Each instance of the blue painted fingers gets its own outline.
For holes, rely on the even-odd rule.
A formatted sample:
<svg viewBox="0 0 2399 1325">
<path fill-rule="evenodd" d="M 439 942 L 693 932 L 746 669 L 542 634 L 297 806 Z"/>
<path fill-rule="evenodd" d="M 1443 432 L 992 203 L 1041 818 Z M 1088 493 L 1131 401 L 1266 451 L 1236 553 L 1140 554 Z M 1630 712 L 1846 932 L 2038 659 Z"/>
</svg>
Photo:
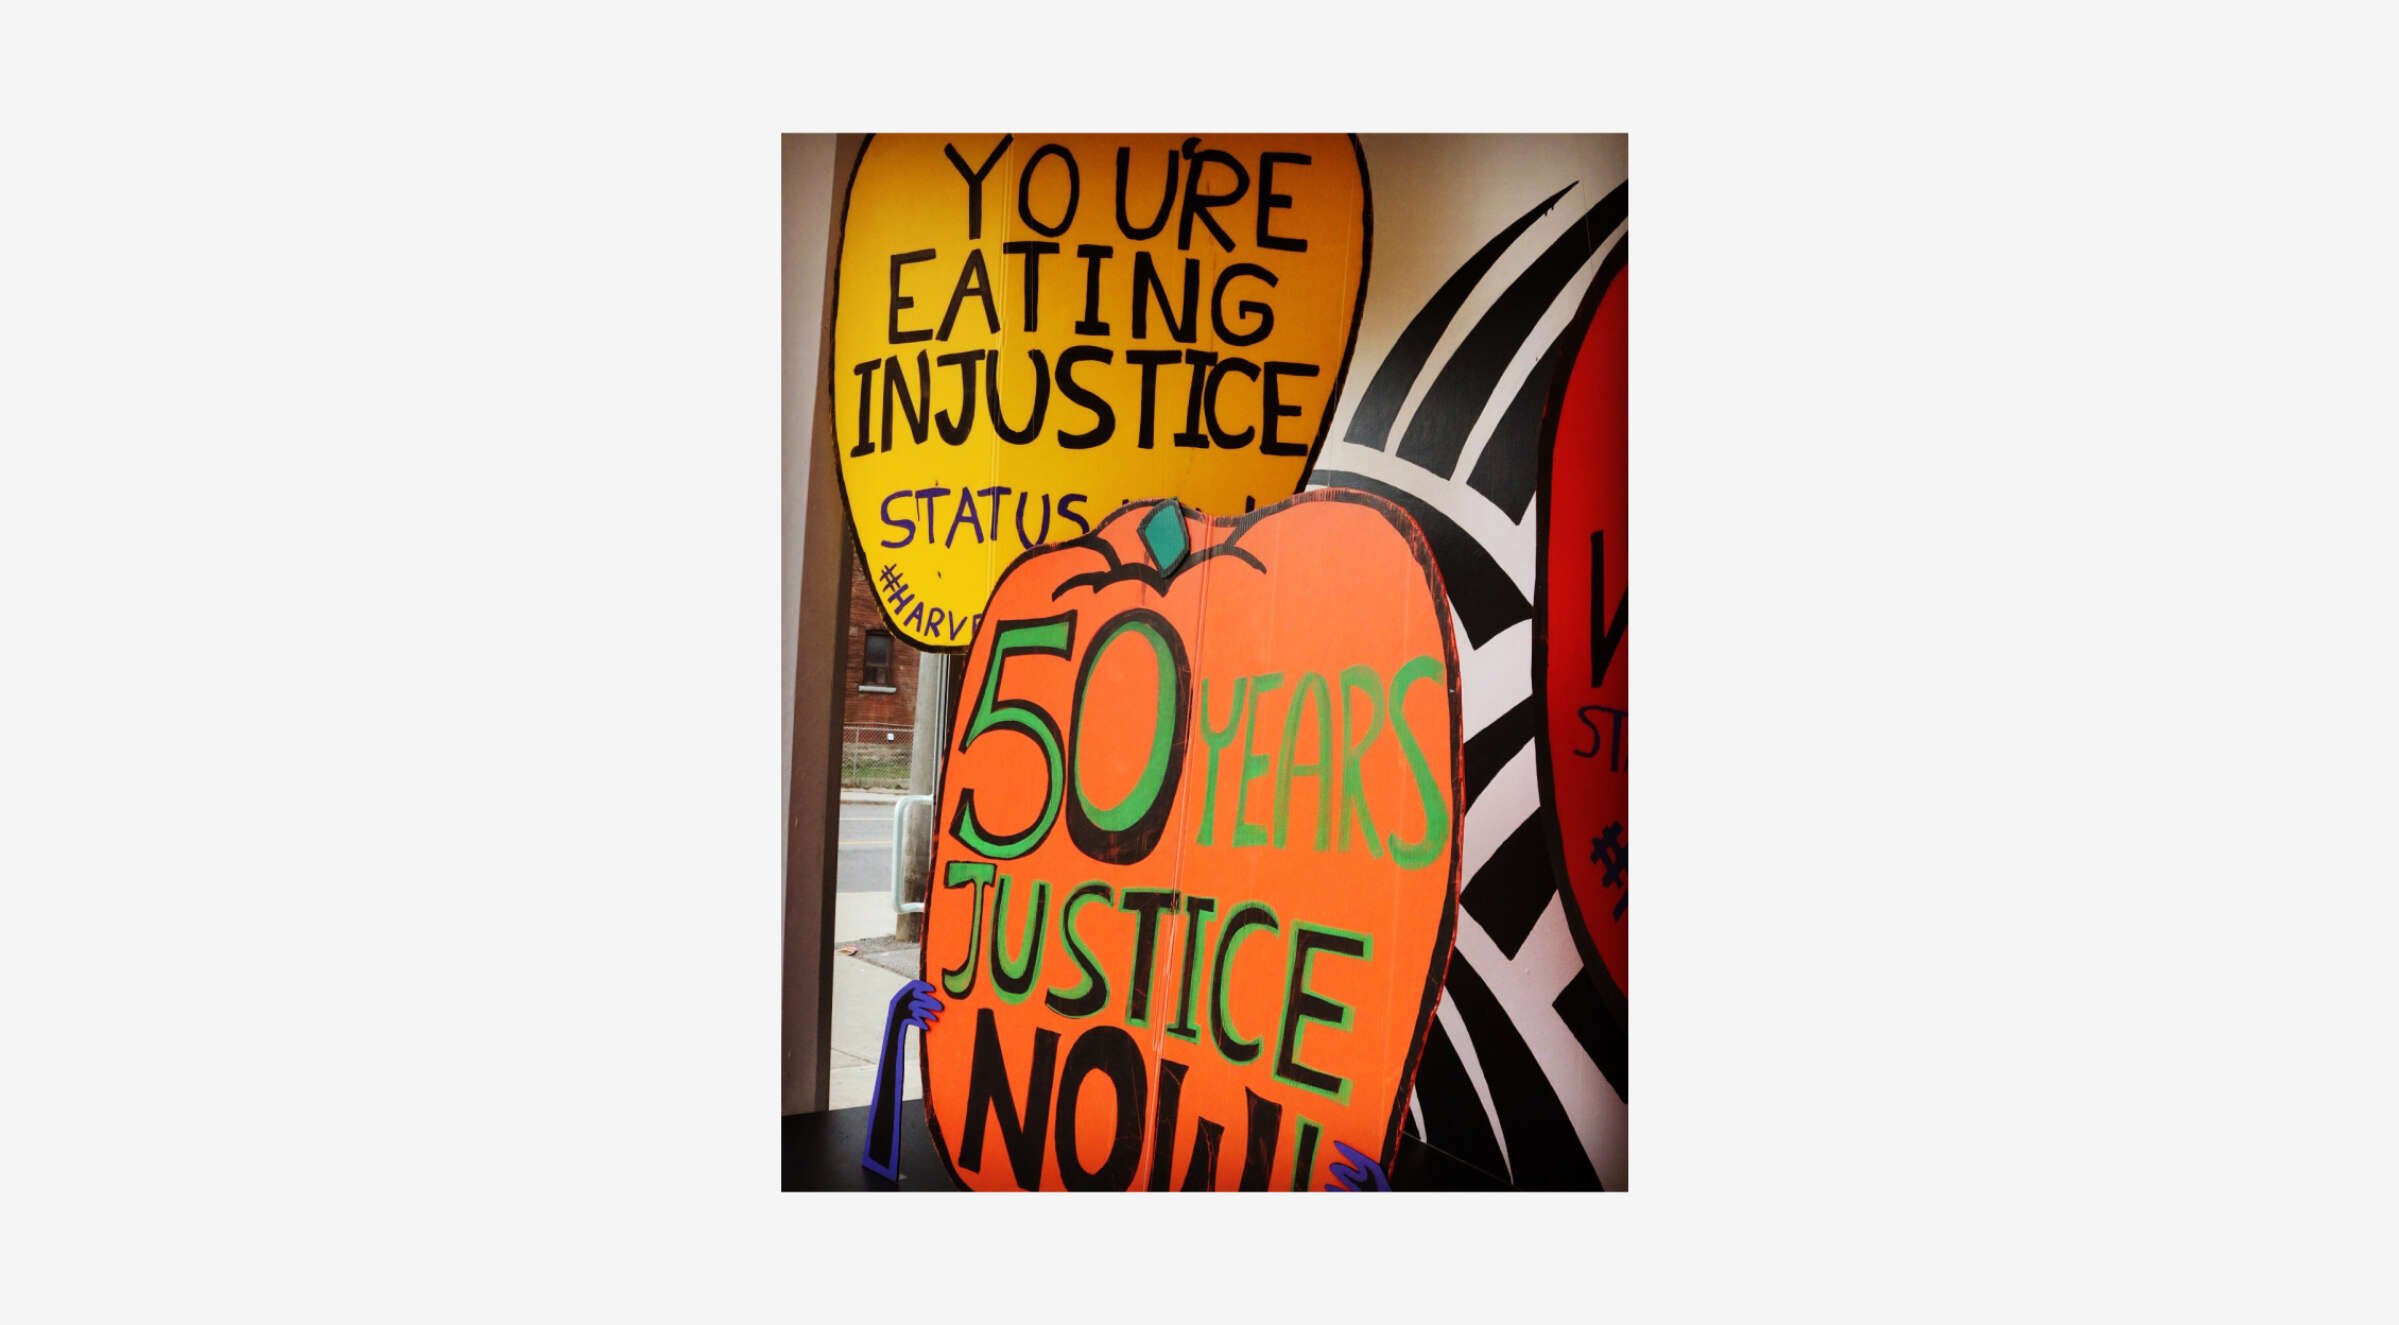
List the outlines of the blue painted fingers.
<svg viewBox="0 0 2399 1325">
<path fill-rule="evenodd" d="M 912 1026 L 921 1030 L 929 1029 L 945 1006 L 935 994 L 932 985 L 922 979 L 909 981 L 894 995 L 890 1005 L 890 1025 L 902 1028 Z"/>
<path fill-rule="evenodd" d="M 1376 1161 L 1349 1145 L 1336 1140 L 1333 1145 L 1348 1162 L 1332 1164 L 1329 1171 L 1336 1181 L 1324 1185 L 1324 1191 L 1391 1191 L 1390 1186 L 1382 1168 Z"/>
</svg>

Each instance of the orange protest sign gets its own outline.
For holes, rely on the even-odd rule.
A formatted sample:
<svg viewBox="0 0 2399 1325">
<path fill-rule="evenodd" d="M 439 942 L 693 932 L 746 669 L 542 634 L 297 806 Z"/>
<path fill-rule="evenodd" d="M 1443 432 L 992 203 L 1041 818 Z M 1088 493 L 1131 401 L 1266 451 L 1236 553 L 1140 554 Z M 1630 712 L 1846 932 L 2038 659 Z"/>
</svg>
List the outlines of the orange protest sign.
<svg viewBox="0 0 2399 1325">
<path fill-rule="evenodd" d="M 1021 555 L 1000 579 L 966 660 L 962 704 L 942 778 L 921 972 L 948 1008 L 922 1039 L 927 1121 L 955 1179 L 968 1189 L 1320 1189 L 1341 1142 L 1389 1167 L 1454 936 L 1461 802 L 1456 656 L 1445 596 L 1422 534 L 1399 507 L 1360 492 L 1317 490 L 1240 517 L 1211 519 L 1167 501 L 1129 503 L 1084 538 Z"/>
</svg>

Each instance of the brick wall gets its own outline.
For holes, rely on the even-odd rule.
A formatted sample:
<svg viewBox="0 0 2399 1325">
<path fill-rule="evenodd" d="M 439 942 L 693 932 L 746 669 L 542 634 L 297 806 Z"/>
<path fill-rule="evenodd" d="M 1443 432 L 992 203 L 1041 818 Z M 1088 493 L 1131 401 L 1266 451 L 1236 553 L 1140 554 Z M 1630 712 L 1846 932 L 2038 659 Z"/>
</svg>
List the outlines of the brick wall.
<svg viewBox="0 0 2399 1325">
<path fill-rule="evenodd" d="M 890 643 L 892 689 L 888 694 L 861 688 L 868 631 L 890 632 L 883 622 L 874 591 L 853 551 L 845 659 L 843 724 L 901 727 L 903 743 L 915 717 L 918 652 L 894 635 Z"/>
</svg>

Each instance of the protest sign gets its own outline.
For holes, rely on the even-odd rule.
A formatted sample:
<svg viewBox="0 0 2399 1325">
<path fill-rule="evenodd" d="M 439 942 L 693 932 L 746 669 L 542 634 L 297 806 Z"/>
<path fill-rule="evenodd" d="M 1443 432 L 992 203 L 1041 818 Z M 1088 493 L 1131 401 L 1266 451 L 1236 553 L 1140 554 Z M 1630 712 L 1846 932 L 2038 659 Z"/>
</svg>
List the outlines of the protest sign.
<svg viewBox="0 0 2399 1325">
<path fill-rule="evenodd" d="M 1291 495 L 1303 483 L 1342 387 L 1366 284 L 1371 212 L 1362 153 L 1347 135 L 874 135 L 861 148 L 843 209 L 829 388 L 844 498 L 879 604 L 895 633 L 921 649 L 965 649 L 999 572 L 1028 547 L 1083 536 L 1123 502 L 1168 496 L 1208 513 L 1236 515 Z"/>
<path fill-rule="evenodd" d="M 1542 755 L 1543 801 L 1553 807 L 1561 894 L 1592 979 L 1611 980 L 1620 997 L 1629 992 L 1626 941 L 1629 886 L 1628 797 L 1627 492 L 1626 277 L 1593 292 L 1586 331 L 1554 402 L 1555 433 L 1543 460 L 1540 508 L 1542 570 L 1535 684 L 1543 703 Z"/>
<path fill-rule="evenodd" d="M 1400 508 L 1368 494 L 1325 489 L 1238 517 L 1208 518 L 1170 501 L 1131 503 L 1083 538 L 1021 555 L 1001 578 L 965 663 L 963 701 L 942 779 L 921 971 L 947 1008 L 922 1038 L 927 1120 L 954 1178 L 969 1189 L 1319 1189 L 1342 1142 L 1388 1166 L 1447 966 L 1455 919 L 1461 798 L 1456 655 L 1445 595 L 1422 534 Z"/>
</svg>

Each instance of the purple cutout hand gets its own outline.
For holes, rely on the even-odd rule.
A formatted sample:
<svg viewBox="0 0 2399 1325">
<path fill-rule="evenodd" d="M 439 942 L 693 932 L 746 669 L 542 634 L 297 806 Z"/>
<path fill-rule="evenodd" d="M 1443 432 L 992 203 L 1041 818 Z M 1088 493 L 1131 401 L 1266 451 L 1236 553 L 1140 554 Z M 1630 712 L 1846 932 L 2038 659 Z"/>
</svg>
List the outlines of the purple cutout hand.
<svg viewBox="0 0 2399 1325">
<path fill-rule="evenodd" d="M 1336 1181 L 1326 1184 L 1323 1190 L 1330 1192 L 1345 1191 L 1374 1191 L 1387 1192 L 1392 1190 L 1381 1166 L 1373 1159 L 1345 1143 L 1334 1141 L 1334 1147 L 1350 1162 L 1333 1164 L 1329 1171 Z"/>
</svg>

